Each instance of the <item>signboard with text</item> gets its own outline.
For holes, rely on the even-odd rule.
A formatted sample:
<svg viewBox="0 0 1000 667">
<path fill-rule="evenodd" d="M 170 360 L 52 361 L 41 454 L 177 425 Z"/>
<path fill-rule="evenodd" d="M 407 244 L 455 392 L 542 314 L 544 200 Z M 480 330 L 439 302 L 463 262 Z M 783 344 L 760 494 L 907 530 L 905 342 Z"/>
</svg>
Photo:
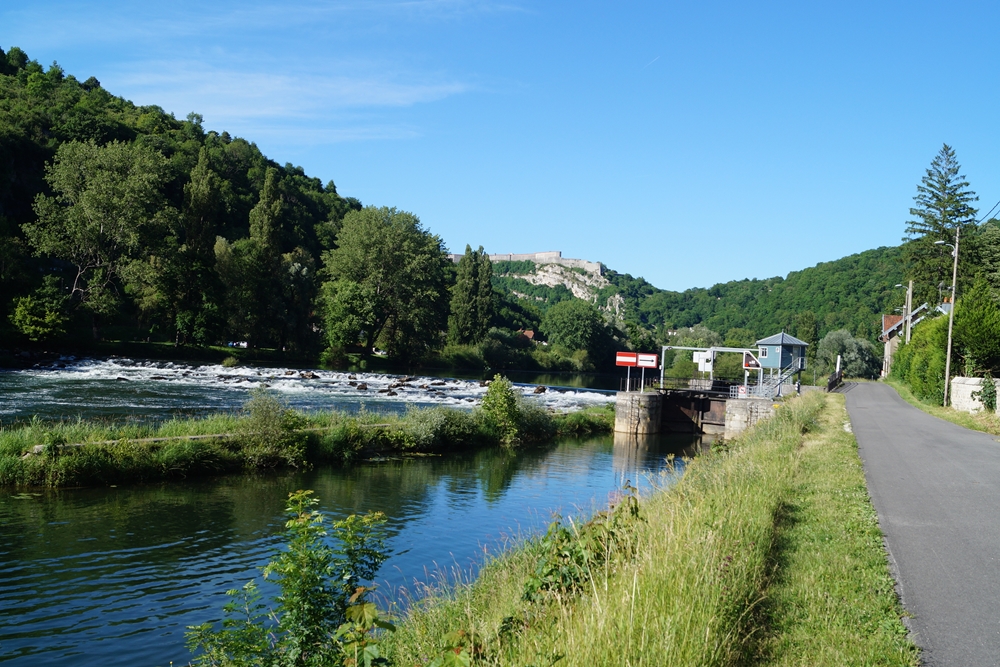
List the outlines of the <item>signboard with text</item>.
<svg viewBox="0 0 1000 667">
<path fill-rule="evenodd" d="M 744 352 L 743 365 L 744 370 L 757 370 L 761 368 L 759 360 L 750 352 Z"/>
</svg>

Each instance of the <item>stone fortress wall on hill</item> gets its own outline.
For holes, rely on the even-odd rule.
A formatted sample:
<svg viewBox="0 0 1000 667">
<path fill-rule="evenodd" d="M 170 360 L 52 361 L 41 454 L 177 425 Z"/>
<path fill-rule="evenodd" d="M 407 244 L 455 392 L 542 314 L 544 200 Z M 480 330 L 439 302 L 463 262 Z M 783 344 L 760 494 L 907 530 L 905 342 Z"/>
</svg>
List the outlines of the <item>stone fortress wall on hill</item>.
<svg viewBox="0 0 1000 667">
<path fill-rule="evenodd" d="M 581 259 L 563 258 L 561 251 L 548 251 L 544 252 L 519 254 L 490 254 L 489 257 L 492 262 L 507 261 L 531 261 L 537 264 L 556 264 L 568 267 L 579 268 L 597 275 L 603 275 L 602 266 L 599 262 L 593 262 Z M 449 256 L 454 263 L 458 263 L 463 254 L 450 254 Z"/>
</svg>

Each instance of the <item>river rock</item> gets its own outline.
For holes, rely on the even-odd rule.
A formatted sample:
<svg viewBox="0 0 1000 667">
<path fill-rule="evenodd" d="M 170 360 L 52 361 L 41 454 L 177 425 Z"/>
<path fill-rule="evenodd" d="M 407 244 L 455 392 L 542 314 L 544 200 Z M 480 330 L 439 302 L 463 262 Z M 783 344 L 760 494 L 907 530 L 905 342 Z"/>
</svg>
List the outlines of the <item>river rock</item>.
<svg viewBox="0 0 1000 667">
<path fill-rule="evenodd" d="M 293 370 L 288 370 L 284 372 L 284 375 L 287 376 L 295 375 L 296 372 Z"/>
<path fill-rule="evenodd" d="M 352 374 L 348 376 L 349 381 L 350 380 L 357 380 L 357 379 L 356 375 Z"/>
<path fill-rule="evenodd" d="M 365 383 L 359 383 L 356 388 L 359 390 L 368 390 L 368 385 Z"/>
<path fill-rule="evenodd" d="M 359 384 L 355 381 L 350 381 L 347 383 L 351 386 L 355 386 L 355 387 Z"/>
<path fill-rule="evenodd" d="M 387 394 L 387 396 L 397 396 L 397 392 L 393 391 L 388 391 Z"/>
<path fill-rule="evenodd" d="M 540 386 L 536 386 L 533 392 L 535 394 L 541 394 L 546 392 L 547 388 L 544 386 L 538 385 Z"/>
<path fill-rule="evenodd" d="M 304 379 L 319 379 L 319 377 L 316 373 L 309 371 L 310 372 L 299 373 L 300 377 Z"/>
</svg>

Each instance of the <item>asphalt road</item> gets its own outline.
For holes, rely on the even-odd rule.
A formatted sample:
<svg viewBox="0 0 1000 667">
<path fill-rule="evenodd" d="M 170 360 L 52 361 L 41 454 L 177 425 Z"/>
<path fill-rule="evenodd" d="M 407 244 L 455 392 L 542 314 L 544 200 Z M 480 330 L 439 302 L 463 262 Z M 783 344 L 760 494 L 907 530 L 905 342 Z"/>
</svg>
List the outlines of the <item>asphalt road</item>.
<svg viewBox="0 0 1000 667">
<path fill-rule="evenodd" d="M 935 666 L 979 666 L 1000 665 L 1000 444 L 995 436 L 968 430 L 931 416 L 905 403 L 891 387 L 880 383 L 859 383 L 844 387 L 848 412 L 864 466 L 868 487 L 888 545 L 904 608 L 914 616 L 909 622 L 923 654 L 924 664 Z"/>
</svg>

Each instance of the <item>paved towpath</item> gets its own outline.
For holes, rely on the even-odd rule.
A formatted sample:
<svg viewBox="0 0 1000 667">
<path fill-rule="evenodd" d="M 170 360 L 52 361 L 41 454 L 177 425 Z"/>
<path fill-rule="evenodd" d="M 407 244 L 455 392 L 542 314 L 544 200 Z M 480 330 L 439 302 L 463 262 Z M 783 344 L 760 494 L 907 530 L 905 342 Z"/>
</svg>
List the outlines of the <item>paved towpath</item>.
<svg viewBox="0 0 1000 667">
<path fill-rule="evenodd" d="M 968 430 L 931 416 L 905 403 L 891 387 L 880 383 L 860 383 L 845 386 L 847 408 L 862 458 L 869 489 L 887 542 L 905 608 L 914 616 L 910 621 L 927 666 L 1000 666 L 1000 444 L 995 436 Z"/>
</svg>

